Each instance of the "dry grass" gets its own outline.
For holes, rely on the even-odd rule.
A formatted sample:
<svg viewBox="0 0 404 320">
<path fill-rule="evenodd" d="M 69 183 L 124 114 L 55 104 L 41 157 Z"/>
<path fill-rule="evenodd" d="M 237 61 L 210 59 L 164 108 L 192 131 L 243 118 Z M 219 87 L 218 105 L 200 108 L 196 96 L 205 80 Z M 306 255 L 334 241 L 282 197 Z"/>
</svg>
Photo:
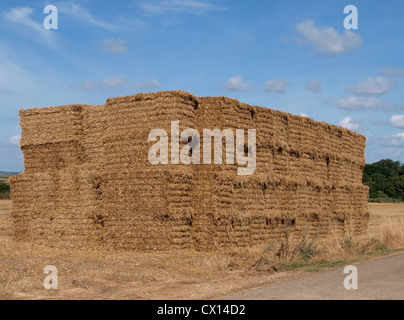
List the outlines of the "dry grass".
<svg viewBox="0 0 404 320">
<path fill-rule="evenodd" d="M 375 237 L 380 237 L 381 242 L 389 248 L 393 249 L 404 248 L 404 204 L 402 203 L 379 204 L 375 203 L 370 205 L 373 215 L 371 221 L 370 219 L 369 235 Z"/>
<path fill-rule="evenodd" d="M 0 200 L 0 215 L 9 215 L 11 210 L 11 201 L 9 200 Z"/>
<path fill-rule="evenodd" d="M 404 219 L 404 203 L 369 203 L 369 208 L 372 214 L 371 218 L 374 220 L 380 219 L 382 217 L 393 217 L 399 219 Z"/>
<path fill-rule="evenodd" d="M 404 248 L 404 203 L 369 203 L 369 207 L 371 214 L 367 235 L 358 237 L 354 237 L 348 236 L 343 239 L 333 239 L 334 246 L 323 246 L 321 253 L 324 258 L 329 260 L 335 257 L 349 258 L 359 254 L 367 254 L 379 250 L 395 250 Z"/>
<path fill-rule="evenodd" d="M 404 203 L 373 203 L 369 205 L 372 215 L 369 224 L 369 237 L 379 237 L 381 242 L 389 248 L 392 249 L 404 248 Z"/>
<path fill-rule="evenodd" d="M 387 203 L 382 204 L 376 203 L 369 203 L 369 207 L 371 216 L 367 235 L 356 236 L 347 234 L 343 237 L 337 236 L 330 236 L 326 239 L 319 240 L 314 236 L 309 236 L 310 229 L 304 237 L 298 237 L 288 233 L 286 229 L 284 239 L 279 243 L 270 243 L 261 253 L 254 266 L 255 270 L 281 270 L 293 264 L 298 266 L 302 265 L 307 265 L 306 261 L 310 260 L 310 264 L 324 264 L 325 262 L 363 258 L 370 255 L 384 253 L 388 253 L 395 250 L 404 248 L 404 203 L 395 204 Z"/>
<path fill-rule="evenodd" d="M 269 243 L 266 248 L 258 247 L 224 253 L 204 253 L 193 251 L 180 251 L 164 253 L 96 252 L 64 250 L 42 247 L 22 242 L 12 241 L 12 223 L 9 215 L 11 202 L 2 200 L 0 206 L 0 299 L 207 299 L 230 294 L 241 290 L 260 286 L 297 276 L 302 272 L 282 271 L 282 262 L 295 261 L 303 257 L 297 253 L 301 250 L 302 239 L 289 237 L 288 248 L 278 243 Z M 316 255 L 312 260 L 324 260 L 343 259 L 379 249 L 384 246 L 393 249 L 404 247 L 404 223 L 399 222 L 404 215 L 404 203 L 400 207 L 389 204 L 383 206 L 371 204 L 372 219 L 381 223 L 372 225 L 368 236 L 357 238 L 333 239 L 329 244 L 313 241 L 313 247 L 316 251 Z M 59 289 L 48 291 L 43 288 L 43 268 L 50 264 L 57 266 L 59 273 Z M 311 238 L 307 238 L 306 245 L 311 244 Z M 268 260 L 269 255 L 274 260 Z"/>
</svg>

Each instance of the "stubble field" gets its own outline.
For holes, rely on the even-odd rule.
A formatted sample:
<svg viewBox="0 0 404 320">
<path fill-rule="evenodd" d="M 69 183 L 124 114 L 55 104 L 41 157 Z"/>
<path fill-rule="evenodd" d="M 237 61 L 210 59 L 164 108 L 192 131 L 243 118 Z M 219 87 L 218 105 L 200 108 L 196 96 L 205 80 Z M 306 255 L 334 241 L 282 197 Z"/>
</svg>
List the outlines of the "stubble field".
<svg viewBox="0 0 404 320">
<path fill-rule="evenodd" d="M 303 268 L 294 268 L 291 259 L 284 261 L 275 261 L 264 247 L 260 247 L 236 250 L 224 253 L 204 253 L 195 251 L 162 253 L 106 252 L 89 252 L 82 248 L 76 251 L 41 247 L 27 243 L 16 242 L 12 240 L 11 200 L 0 200 L 0 299 L 209 299 L 227 295 L 243 290 L 296 277 L 308 271 Z M 310 262 L 314 265 L 343 258 L 350 259 L 360 256 L 363 258 L 380 249 L 386 254 L 392 249 L 404 248 L 404 204 L 373 204 L 368 205 L 372 213 L 369 228 L 369 235 L 360 239 L 335 239 L 334 243 L 317 244 L 317 256 Z M 58 270 L 58 290 L 45 290 L 43 284 L 45 278 L 44 269 L 48 265 L 55 265 Z"/>
</svg>

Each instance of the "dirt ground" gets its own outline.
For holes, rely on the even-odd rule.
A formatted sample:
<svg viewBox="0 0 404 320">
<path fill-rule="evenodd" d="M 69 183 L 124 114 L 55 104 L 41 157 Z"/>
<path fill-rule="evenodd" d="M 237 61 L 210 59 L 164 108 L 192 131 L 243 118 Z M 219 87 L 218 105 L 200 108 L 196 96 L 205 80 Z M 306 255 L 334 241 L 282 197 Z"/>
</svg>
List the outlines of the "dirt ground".
<svg viewBox="0 0 404 320">
<path fill-rule="evenodd" d="M 256 261 L 252 257 L 256 256 L 253 251 L 263 248 L 250 248 L 241 251 L 218 254 L 214 253 L 202 253 L 194 251 L 163 253 L 97 252 L 62 250 L 40 247 L 26 243 L 17 243 L 12 240 L 12 222 L 10 216 L 11 200 L 0 200 L 0 299 L 208 299 L 229 295 L 239 291 L 281 281 L 299 276 L 300 272 L 275 272 L 271 269 L 259 271 L 251 267 Z M 404 204 L 369 204 L 372 215 L 370 226 L 375 226 L 384 219 L 404 219 Z M 45 278 L 44 269 L 48 265 L 55 265 L 58 270 L 58 290 L 45 290 L 43 284 Z"/>
</svg>

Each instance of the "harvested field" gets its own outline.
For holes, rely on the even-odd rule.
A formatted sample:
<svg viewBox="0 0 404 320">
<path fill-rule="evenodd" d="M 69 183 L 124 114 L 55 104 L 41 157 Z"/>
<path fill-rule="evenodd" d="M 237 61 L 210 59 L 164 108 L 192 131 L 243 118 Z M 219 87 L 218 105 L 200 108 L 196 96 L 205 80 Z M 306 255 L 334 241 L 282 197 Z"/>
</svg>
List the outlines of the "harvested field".
<svg viewBox="0 0 404 320">
<path fill-rule="evenodd" d="M 372 232 L 376 227 L 376 229 L 382 224 L 388 222 L 394 223 L 395 222 L 399 224 L 404 222 L 404 203 L 369 203 L 369 207 L 371 211 L 371 214 L 369 222 L 369 231 Z"/>
<path fill-rule="evenodd" d="M 126 251 L 109 252 L 105 251 L 82 251 L 50 248 L 23 242 L 15 242 L 12 237 L 12 223 L 10 215 L 11 201 L 0 201 L 0 299 L 205 299 L 228 295 L 238 291 L 280 281 L 300 275 L 300 273 L 251 268 L 261 253 L 259 248 L 238 251 L 217 253 L 188 250 L 180 253 L 130 253 Z M 387 204 L 370 204 L 371 221 L 381 221 L 377 218 L 390 216 L 391 223 L 397 226 L 397 221 L 404 217 L 404 204 L 395 205 Z M 43 287 L 43 268 L 50 264 L 57 266 L 59 273 L 59 289 L 47 291 Z"/>
<path fill-rule="evenodd" d="M 369 208 L 371 212 L 371 217 L 370 221 L 373 221 L 383 217 L 387 217 L 395 219 L 399 219 L 404 218 L 404 203 L 369 203 Z"/>
<path fill-rule="evenodd" d="M 12 224 L 12 219 L 10 215 L 11 209 L 11 200 L 1 200 L 0 198 L 0 239 L 6 239 L 10 240 L 12 236 L 13 225 Z"/>
<path fill-rule="evenodd" d="M 10 216 L 11 208 L 11 200 L 0 200 L 0 215 L 4 215 L 9 217 Z"/>
</svg>

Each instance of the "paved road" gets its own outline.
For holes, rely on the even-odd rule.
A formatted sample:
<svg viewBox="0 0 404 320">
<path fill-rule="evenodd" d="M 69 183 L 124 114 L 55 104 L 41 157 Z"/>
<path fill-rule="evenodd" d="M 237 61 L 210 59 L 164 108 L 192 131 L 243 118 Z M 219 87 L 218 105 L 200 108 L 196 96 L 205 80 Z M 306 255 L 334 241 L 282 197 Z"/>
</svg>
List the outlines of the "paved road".
<svg viewBox="0 0 404 320">
<path fill-rule="evenodd" d="M 370 261 L 352 264 L 357 267 L 358 275 L 358 290 L 353 289 L 347 290 L 344 287 L 344 279 L 349 275 L 344 273 L 344 266 L 337 267 L 332 269 L 308 275 L 252 290 L 241 292 L 231 296 L 224 297 L 221 299 L 232 299 L 259 300 L 282 299 L 282 300 L 295 299 L 301 300 L 306 299 L 314 299 L 316 300 L 329 299 L 347 300 L 352 299 L 404 299 L 404 253 Z"/>
</svg>

